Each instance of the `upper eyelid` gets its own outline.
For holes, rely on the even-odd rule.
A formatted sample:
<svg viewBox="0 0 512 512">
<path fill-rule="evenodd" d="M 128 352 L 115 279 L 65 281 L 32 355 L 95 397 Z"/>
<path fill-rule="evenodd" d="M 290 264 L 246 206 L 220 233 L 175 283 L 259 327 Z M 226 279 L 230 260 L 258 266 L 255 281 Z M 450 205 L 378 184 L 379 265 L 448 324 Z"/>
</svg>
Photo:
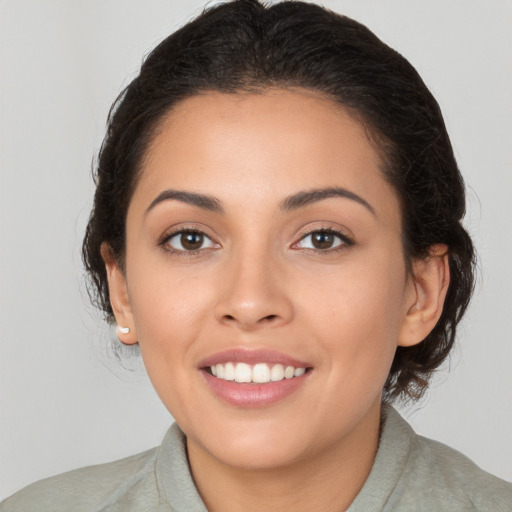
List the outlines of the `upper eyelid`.
<svg viewBox="0 0 512 512">
<path fill-rule="evenodd" d="M 344 230 L 340 228 L 332 226 L 319 226 L 321 227 L 316 227 L 305 230 L 298 234 L 298 238 L 294 244 L 298 242 L 308 236 L 318 232 L 325 232 L 332 233 L 338 236 L 343 240 L 348 240 L 353 243 L 354 241 L 354 237 L 348 230 Z"/>
<path fill-rule="evenodd" d="M 317 250 L 323 251 L 327 251 L 331 249 L 336 248 L 342 245 L 352 245 L 352 241 L 350 240 L 346 237 L 337 233 L 332 233 L 341 243 L 337 246 L 325 249 L 319 249 Z M 294 244 L 293 245 L 293 246 L 297 246 L 302 243 L 310 237 L 314 232 L 309 234 L 308 234 L 299 239 L 299 241 Z M 302 247 L 300 248 L 307 249 L 312 249 L 310 248 L 306 248 Z"/>
<path fill-rule="evenodd" d="M 165 235 L 163 236 L 164 240 L 169 240 L 177 236 L 178 235 L 185 233 L 196 233 L 201 235 L 213 241 L 212 237 L 206 233 L 200 230 L 195 229 L 191 229 L 183 228 L 181 229 L 176 230 L 178 231 L 172 231 Z"/>
<path fill-rule="evenodd" d="M 210 239 L 216 243 L 215 239 L 216 237 L 208 232 L 210 231 L 205 228 L 186 224 L 172 227 L 166 230 L 160 238 L 160 243 L 167 241 L 175 236 L 179 234 L 188 232 L 197 233 L 201 234 Z"/>
<path fill-rule="evenodd" d="M 331 227 L 319 227 L 321 228 L 316 228 L 308 230 L 302 233 L 300 236 L 306 236 L 319 232 L 324 232 L 337 234 L 348 237 L 349 236 L 342 231 L 342 230 Z"/>
</svg>

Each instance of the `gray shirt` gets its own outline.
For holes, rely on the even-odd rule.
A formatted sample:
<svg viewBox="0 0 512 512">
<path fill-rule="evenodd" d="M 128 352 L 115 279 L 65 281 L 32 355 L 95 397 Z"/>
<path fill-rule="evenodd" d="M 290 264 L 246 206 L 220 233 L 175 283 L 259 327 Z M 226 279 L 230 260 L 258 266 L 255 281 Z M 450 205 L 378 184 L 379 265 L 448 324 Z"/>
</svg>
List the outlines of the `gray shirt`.
<svg viewBox="0 0 512 512">
<path fill-rule="evenodd" d="M 486 473 L 462 454 L 442 444 L 416 435 L 406 421 L 391 406 L 384 409 L 385 422 L 375 462 L 368 479 L 347 512 L 413 512 L 417 511 L 440 512 L 512 512 L 512 484 Z M 110 463 L 80 469 L 34 483 L 0 503 L 0 512 L 208 512 L 192 480 L 187 459 L 184 434 L 177 425 L 173 424 L 166 435 L 161 446 L 138 455 Z"/>
</svg>

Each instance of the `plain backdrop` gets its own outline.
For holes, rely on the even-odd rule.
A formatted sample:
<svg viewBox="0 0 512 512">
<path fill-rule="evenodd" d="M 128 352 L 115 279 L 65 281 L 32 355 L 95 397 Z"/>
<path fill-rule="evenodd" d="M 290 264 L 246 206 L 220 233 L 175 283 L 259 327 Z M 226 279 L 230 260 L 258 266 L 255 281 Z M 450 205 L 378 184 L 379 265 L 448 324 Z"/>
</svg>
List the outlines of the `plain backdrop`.
<svg viewBox="0 0 512 512">
<path fill-rule="evenodd" d="M 202 0 L 3 0 L 0 7 L 0 499 L 35 480 L 81 466 L 114 460 L 159 444 L 172 419 L 152 390 L 137 356 L 123 355 L 121 364 L 111 343 L 116 338 L 87 301 L 79 250 L 93 192 L 89 166 L 102 140 L 107 112 L 113 99 L 135 74 L 143 55 L 174 29 L 201 11 Z M 458 448 L 487 470 L 512 481 L 512 200 L 512 2 L 504 0 L 324 0 L 323 5 L 360 20 L 413 63 L 440 102 L 468 188 L 469 211 L 466 224 L 475 239 L 480 259 L 479 281 L 473 304 L 461 329 L 453 357 L 436 378 L 425 400 L 403 411 L 418 432 Z"/>
</svg>

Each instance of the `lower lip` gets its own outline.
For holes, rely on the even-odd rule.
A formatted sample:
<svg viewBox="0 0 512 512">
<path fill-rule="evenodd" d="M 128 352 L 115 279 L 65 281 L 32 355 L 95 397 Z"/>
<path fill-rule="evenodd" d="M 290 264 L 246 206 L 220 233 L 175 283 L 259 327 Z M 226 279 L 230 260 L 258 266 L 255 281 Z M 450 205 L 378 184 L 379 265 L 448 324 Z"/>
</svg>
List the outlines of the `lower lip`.
<svg viewBox="0 0 512 512">
<path fill-rule="evenodd" d="M 249 408 L 258 408 L 268 406 L 286 398 L 299 389 L 307 380 L 310 374 L 309 370 L 302 376 L 264 384 L 246 383 L 238 383 L 217 378 L 202 369 L 201 373 L 207 384 L 217 397 L 230 404 L 235 406 Z"/>
</svg>

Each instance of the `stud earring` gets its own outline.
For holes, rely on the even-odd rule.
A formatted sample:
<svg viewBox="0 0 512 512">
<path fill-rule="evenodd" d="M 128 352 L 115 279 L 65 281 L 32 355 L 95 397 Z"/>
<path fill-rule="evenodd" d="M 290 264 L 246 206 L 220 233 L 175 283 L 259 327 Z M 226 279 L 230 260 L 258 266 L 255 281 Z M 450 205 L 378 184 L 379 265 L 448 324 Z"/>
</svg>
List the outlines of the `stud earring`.
<svg viewBox="0 0 512 512">
<path fill-rule="evenodd" d="M 130 328 L 128 327 L 124 327 L 118 326 L 118 331 L 123 334 L 128 334 L 130 332 Z"/>
</svg>

